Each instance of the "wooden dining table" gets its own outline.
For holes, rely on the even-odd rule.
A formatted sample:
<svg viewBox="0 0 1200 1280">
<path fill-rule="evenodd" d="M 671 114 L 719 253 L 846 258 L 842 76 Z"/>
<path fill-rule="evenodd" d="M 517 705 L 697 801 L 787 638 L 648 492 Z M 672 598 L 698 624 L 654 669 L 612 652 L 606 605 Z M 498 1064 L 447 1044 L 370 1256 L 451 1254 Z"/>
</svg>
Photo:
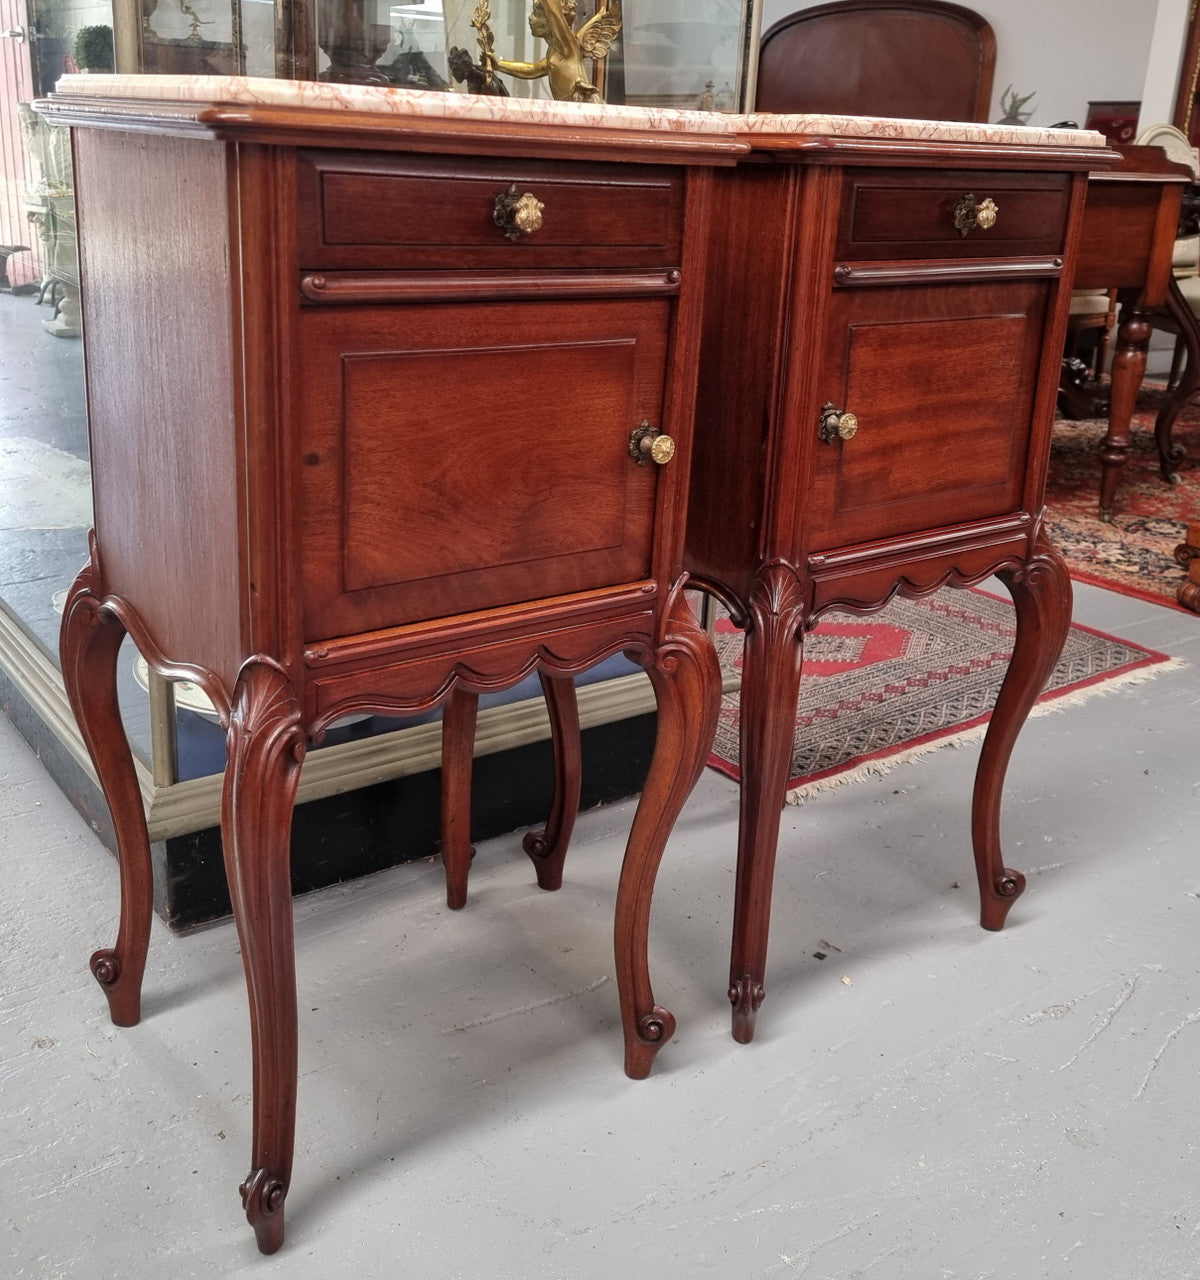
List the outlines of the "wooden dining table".
<svg viewBox="0 0 1200 1280">
<path fill-rule="evenodd" d="M 1170 161 L 1161 147 L 1121 146 L 1122 160 L 1115 168 L 1094 172 L 1089 179 L 1074 286 L 1076 290 L 1116 289 L 1121 309 L 1112 364 L 1108 428 L 1100 449 L 1099 516 L 1104 521 L 1112 521 L 1121 477 L 1129 456 L 1133 409 L 1145 375 L 1154 310 L 1168 305 L 1172 275 L 1172 259 L 1184 189 L 1194 176 L 1186 166 Z M 1200 367 L 1189 351 L 1188 369 Z"/>
</svg>

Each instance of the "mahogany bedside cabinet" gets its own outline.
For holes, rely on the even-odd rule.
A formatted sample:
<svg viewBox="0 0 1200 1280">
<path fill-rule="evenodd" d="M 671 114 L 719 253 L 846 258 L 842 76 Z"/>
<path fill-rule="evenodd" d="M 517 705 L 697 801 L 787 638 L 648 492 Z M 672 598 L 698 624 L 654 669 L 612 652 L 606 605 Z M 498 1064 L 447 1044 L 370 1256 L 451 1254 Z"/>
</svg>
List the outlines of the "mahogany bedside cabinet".
<svg viewBox="0 0 1200 1280">
<path fill-rule="evenodd" d="M 717 180 L 716 227 L 756 227 L 754 238 L 715 235 L 710 255 L 686 563 L 695 580 L 723 600 L 745 635 L 740 732 L 741 804 L 730 988 L 735 1039 L 750 1041 L 763 994 L 772 879 L 800 685 L 804 634 L 827 609 L 870 613 L 898 593 L 914 596 L 999 575 L 1014 598 L 1017 628 L 1014 651 L 983 745 L 973 797 L 972 833 L 984 928 L 1000 929 L 1025 877 L 1004 865 L 999 836 L 1000 790 L 1016 735 L 1060 654 L 1071 619 L 1071 591 L 1065 566 L 1042 530 L 1043 496 L 1070 292 L 1088 173 L 1111 162 L 1099 134 L 983 125 L 764 114 L 742 120 L 755 157 Z"/>
<path fill-rule="evenodd" d="M 740 703 L 740 820 L 729 992 L 736 1040 L 749 1042 L 762 1003 L 773 874 L 801 680 L 804 635 L 827 609 L 875 612 L 897 593 L 915 596 L 1000 575 L 1017 607 L 1015 648 L 983 745 L 973 796 L 972 833 L 983 928 L 1000 929 L 1026 881 L 1002 860 L 999 826 L 1001 790 L 1015 738 L 1061 652 L 1070 623 L 1071 593 L 1066 567 L 1042 530 L 1043 497 L 1064 336 L 1088 173 L 1118 163 L 1099 133 L 845 116 L 757 114 L 738 121 L 755 152 L 734 171 L 716 174 L 714 230 L 707 266 L 706 310 L 685 563 L 693 582 L 722 600 L 745 635 Z M 563 683 L 548 688 L 556 731 L 573 724 L 572 691 Z M 556 752 L 567 786 L 578 786 L 578 750 L 566 736 Z M 570 834 L 558 821 L 561 803 L 536 845 Z"/>
<path fill-rule="evenodd" d="M 622 650 L 647 669 L 657 695 L 659 737 L 620 873 L 614 931 L 627 1074 L 644 1077 L 675 1021 L 652 997 L 646 956 L 650 899 L 662 848 L 711 746 L 721 685 L 714 650 L 683 600 L 682 556 L 713 170 L 748 151 L 723 118 L 695 114 L 232 78 L 66 77 L 40 110 L 74 129 L 95 516 L 91 558 L 70 592 L 62 628 L 63 676 L 118 830 L 122 906 L 117 943 L 91 960 L 118 1024 L 136 1023 L 152 908 L 146 827 L 115 696 L 115 656 L 126 632 L 157 673 L 200 685 L 228 728 L 222 819 L 225 859 L 249 991 L 254 1071 L 252 1158 L 241 1198 L 264 1253 L 279 1248 L 292 1159 L 297 1072 L 297 1017 L 289 869 L 290 815 L 305 749 L 332 721 L 354 711 L 409 713 L 451 699 L 448 735 L 461 734 L 472 697 L 540 672 L 550 686 Z M 463 841 L 447 853 L 451 901 L 463 899 L 469 850 Z"/>
</svg>

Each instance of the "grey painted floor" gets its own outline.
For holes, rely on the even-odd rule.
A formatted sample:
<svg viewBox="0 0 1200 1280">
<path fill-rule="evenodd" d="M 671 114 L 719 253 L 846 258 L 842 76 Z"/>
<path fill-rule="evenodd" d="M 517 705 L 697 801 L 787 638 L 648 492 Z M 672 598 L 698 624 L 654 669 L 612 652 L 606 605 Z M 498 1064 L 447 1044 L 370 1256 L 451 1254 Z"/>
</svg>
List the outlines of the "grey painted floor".
<svg viewBox="0 0 1200 1280">
<path fill-rule="evenodd" d="M 233 927 L 181 938 L 155 927 L 141 1026 L 112 1028 L 85 961 L 114 934 L 117 869 L 8 726 L 0 720 L 0 892 L 4 900 L 0 1030 L 0 1275 L 15 1278 L 226 1277 L 610 1280 L 648 1276 L 865 1280 L 1180 1280 L 1200 1275 L 1200 754 L 1200 618 L 1080 587 L 1077 619 L 1189 659 L 1192 666 L 1028 724 L 1012 766 L 1005 829 L 1010 862 L 1029 873 L 1029 887 L 1002 935 L 978 930 L 965 824 L 975 749 L 952 749 L 785 811 L 768 993 L 754 1046 L 732 1043 L 724 994 L 737 791 L 709 771 L 688 804 L 659 877 L 652 942 L 656 995 L 677 1014 L 680 1030 L 644 1083 L 623 1077 L 608 922 L 629 804 L 584 816 L 560 894 L 539 893 L 515 835 L 479 848 L 467 910 L 444 909 L 440 867 L 424 862 L 306 898 L 296 906 L 301 1018 L 300 1119 L 287 1244 L 270 1260 L 257 1255 L 235 1192 L 249 1159 L 248 1018 Z"/>
</svg>

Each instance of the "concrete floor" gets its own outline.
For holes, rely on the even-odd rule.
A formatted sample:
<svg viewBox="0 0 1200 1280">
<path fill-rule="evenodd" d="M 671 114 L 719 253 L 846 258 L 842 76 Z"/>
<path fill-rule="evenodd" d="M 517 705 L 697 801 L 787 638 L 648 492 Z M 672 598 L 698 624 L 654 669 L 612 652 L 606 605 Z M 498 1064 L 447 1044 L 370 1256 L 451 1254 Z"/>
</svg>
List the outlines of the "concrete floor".
<svg viewBox="0 0 1200 1280">
<path fill-rule="evenodd" d="M 0 891 L 5 905 L 0 1048 L 1 1273 L 12 1280 L 213 1277 L 632 1280 L 645 1276 L 851 1280 L 1182 1280 L 1200 1275 L 1200 788 L 1197 781 L 1200 618 L 1079 587 L 1076 619 L 1188 659 L 1192 666 L 1029 722 L 1012 765 L 1005 824 L 1009 862 L 1029 873 L 1029 887 L 1001 935 L 978 930 L 965 820 L 976 749 L 948 750 L 785 811 L 767 998 L 752 1047 L 732 1043 L 724 994 L 737 789 L 710 770 L 688 804 L 660 874 L 652 940 L 656 996 L 677 1014 L 680 1030 L 644 1083 L 623 1077 L 608 919 L 631 804 L 584 815 L 560 894 L 539 893 L 515 835 L 479 847 L 467 910 L 445 910 L 439 865 L 417 863 L 298 901 L 301 1073 L 297 1154 L 285 1248 L 271 1259 L 257 1255 L 236 1194 L 249 1158 L 249 1025 L 233 926 L 180 938 L 155 925 L 141 1026 L 114 1029 L 85 962 L 114 936 L 117 868 L 6 723 L 0 721 Z"/>
</svg>

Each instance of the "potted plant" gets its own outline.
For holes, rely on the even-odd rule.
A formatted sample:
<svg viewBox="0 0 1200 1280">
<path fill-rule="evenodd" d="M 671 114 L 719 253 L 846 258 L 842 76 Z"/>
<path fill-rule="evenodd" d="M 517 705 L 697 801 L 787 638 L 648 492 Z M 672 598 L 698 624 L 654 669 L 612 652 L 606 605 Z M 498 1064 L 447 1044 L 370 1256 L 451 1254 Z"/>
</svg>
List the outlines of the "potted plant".
<svg viewBox="0 0 1200 1280">
<path fill-rule="evenodd" d="M 114 45 L 112 27 L 105 25 L 91 25 L 82 27 L 78 30 L 74 45 L 74 60 L 80 70 L 103 72 L 112 72 L 114 68 Z"/>
</svg>

